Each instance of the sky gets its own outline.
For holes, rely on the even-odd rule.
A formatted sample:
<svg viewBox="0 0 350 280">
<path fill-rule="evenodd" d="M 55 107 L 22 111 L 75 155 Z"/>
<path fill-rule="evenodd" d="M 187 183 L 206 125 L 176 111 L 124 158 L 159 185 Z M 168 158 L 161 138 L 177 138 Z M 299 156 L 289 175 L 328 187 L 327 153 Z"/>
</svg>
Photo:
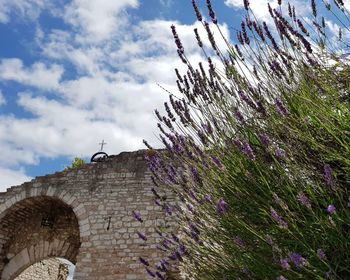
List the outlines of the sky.
<svg viewBox="0 0 350 280">
<path fill-rule="evenodd" d="M 195 17 L 190 0 L 0 0 L 0 35 L 1 39 L 0 56 L 0 191 L 5 191 L 7 187 L 20 184 L 35 177 L 63 170 L 77 156 L 89 161 L 91 156 L 100 149 L 99 143 L 103 140 L 107 143 L 103 150 L 109 154 L 113 154 L 145 148 L 141 140 L 146 139 L 156 147 L 160 145 L 157 139 L 156 119 L 153 112 L 154 108 L 161 108 L 168 95 L 161 87 L 175 94 L 176 88 L 174 68 L 185 70 L 177 55 L 170 28 L 172 24 L 176 25 L 188 57 L 193 61 L 204 60 L 194 38 L 193 29 L 197 26 L 205 38 L 204 32 Z M 212 0 L 222 29 L 231 42 L 235 42 L 235 30 L 239 25 L 244 12 L 242 0 Z M 251 6 L 259 19 L 269 20 L 265 0 L 251 0 Z M 310 15 L 309 1 L 291 0 L 301 15 Z M 197 1 L 205 18 L 209 21 L 204 0 Z M 278 1 L 269 1 L 274 8 Z M 350 0 L 344 2 L 350 9 Z M 330 22 L 335 31 L 337 26 Z"/>
</svg>

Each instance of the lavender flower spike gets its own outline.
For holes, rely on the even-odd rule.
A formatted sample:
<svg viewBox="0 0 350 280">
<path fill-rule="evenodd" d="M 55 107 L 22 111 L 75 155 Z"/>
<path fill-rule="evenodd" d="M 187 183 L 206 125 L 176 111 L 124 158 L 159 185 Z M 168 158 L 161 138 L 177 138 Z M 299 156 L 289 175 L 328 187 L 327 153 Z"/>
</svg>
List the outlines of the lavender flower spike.
<svg viewBox="0 0 350 280">
<path fill-rule="evenodd" d="M 277 212 L 271 207 L 270 212 L 271 210 L 271 215 L 272 219 L 276 221 L 282 228 L 286 229 L 288 228 L 288 224 L 287 222 L 283 220 L 283 218 L 279 216 Z"/>
<path fill-rule="evenodd" d="M 145 258 L 141 257 L 139 259 L 141 263 L 145 265 L 145 266 L 149 266 L 149 263 Z"/>
<path fill-rule="evenodd" d="M 276 157 L 280 158 L 284 158 L 286 157 L 286 153 L 284 149 L 283 151 L 283 149 L 278 147 L 275 151 L 275 153 Z"/>
<path fill-rule="evenodd" d="M 249 6 L 250 4 L 248 0 L 243 0 L 244 4 L 244 8 L 248 11 L 249 10 Z"/>
<path fill-rule="evenodd" d="M 133 215 L 135 219 L 142 223 L 143 221 L 142 217 L 141 216 L 140 212 L 133 211 Z"/>
<path fill-rule="evenodd" d="M 279 114 L 283 116 L 285 116 L 289 114 L 289 112 L 286 107 L 285 107 L 280 99 L 275 99 L 275 103 L 276 109 Z"/>
<path fill-rule="evenodd" d="M 285 259 L 281 259 L 280 262 L 281 267 L 286 270 L 290 269 L 290 266 L 288 258 L 283 258 Z"/>
<path fill-rule="evenodd" d="M 325 164 L 324 167 L 324 176 L 326 185 L 331 187 L 333 185 L 332 170 L 332 169 L 329 164 Z"/>
<path fill-rule="evenodd" d="M 301 256 L 300 254 L 294 252 L 289 255 L 290 259 L 294 264 L 296 267 L 300 268 L 304 267 L 307 263 L 306 259 Z"/>
<path fill-rule="evenodd" d="M 256 158 L 256 157 L 252 148 L 249 143 L 244 143 L 242 149 L 244 153 L 248 156 L 250 160 L 254 161 Z"/>
<path fill-rule="evenodd" d="M 228 209 L 228 205 L 224 200 L 223 198 L 220 198 L 218 201 L 216 206 L 218 214 L 222 215 L 226 213 Z"/>
<path fill-rule="evenodd" d="M 308 208 L 310 209 L 311 208 L 311 204 L 309 199 L 306 195 L 305 193 L 301 192 L 299 192 L 297 196 L 298 201 L 303 205 Z"/>
<path fill-rule="evenodd" d="M 147 241 L 147 237 L 145 236 L 146 235 L 140 232 L 137 232 L 138 235 L 140 239 L 144 240 L 142 241 Z"/>
<path fill-rule="evenodd" d="M 262 144 L 266 147 L 268 147 L 270 143 L 270 139 L 266 133 L 262 133 L 258 135 L 260 136 L 259 137 Z"/>
<path fill-rule="evenodd" d="M 154 276 L 156 276 L 154 272 L 147 268 L 146 270 L 149 275 L 154 278 L 156 277 Z"/>
<path fill-rule="evenodd" d="M 317 252 L 317 256 L 322 260 L 324 260 L 326 257 L 324 250 L 320 249 L 318 249 Z"/>
<path fill-rule="evenodd" d="M 337 208 L 333 205 L 331 204 L 327 207 L 327 211 L 330 215 L 331 214 L 335 213 L 336 209 Z"/>
</svg>

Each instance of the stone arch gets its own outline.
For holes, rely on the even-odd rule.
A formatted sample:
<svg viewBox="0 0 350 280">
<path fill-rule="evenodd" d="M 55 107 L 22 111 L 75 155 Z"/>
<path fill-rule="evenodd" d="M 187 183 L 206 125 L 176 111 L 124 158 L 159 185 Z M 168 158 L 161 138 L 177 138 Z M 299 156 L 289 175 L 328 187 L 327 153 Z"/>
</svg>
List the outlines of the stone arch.
<svg viewBox="0 0 350 280">
<path fill-rule="evenodd" d="M 50 257 L 35 263 L 27 268 L 16 277 L 16 280 L 24 280 L 43 279 L 50 280 L 48 279 L 61 280 L 66 280 L 70 273 L 73 268 L 74 271 L 74 266 L 71 262 L 66 259 L 59 258 L 55 257 Z"/>
<path fill-rule="evenodd" d="M 34 264 L 51 257 L 56 257 L 69 260 L 74 264 L 76 261 L 71 261 L 76 258 L 77 250 L 80 248 L 75 247 L 75 244 L 71 244 L 68 242 L 62 243 L 62 240 L 54 239 L 52 243 L 42 240 L 35 246 L 27 247 L 23 249 L 15 256 L 14 256 L 4 268 L 1 275 L 2 280 L 14 279 L 18 276 L 29 267 Z M 38 253 L 36 252 L 38 249 Z"/>
<path fill-rule="evenodd" d="M 60 257 L 68 260 L 75 264 L 81 241 L 82 236 L 89 236 L 89 224 L 87 215 L 84 205 L 80 203 L 75 197 L 65 190 L 61 191 L 50 187 L 46 189 L 33 188 L 25 190 L 14 196 L 7 198 L 0 208 L 0 269 L 1 279 L 6 280 L 12 280 L 28 267 L 33 264 L 48 257 Z M 50 211 L 55 218 L 55 224 L 51 227 L 45 227 L 41 224 L 43 217 Z"/>
<path fill-rule="evenodd" d="M 25 188 L 19 193 L 11 195 L 5 198 L 5 202 L 0 205 L 0 221 L 6 214 L 9 209 L 15 204 L 19 202 L 28 198 L 32 198 L 42 196 L 46 196 L 59 199 L 66 204 L 71 207 L 77 218 L 78 219 L 79 229 L 81 237 L 85 237 L 90 235 L 90 226 L 87 212 L 84 205 L 80 202 L 78 198 L 70 192 L 64 189 L 62 191 L 58 188 L 50 186 L 48 187 L 35 187 L 35 183 L 29 187 Z"/>
</svg>

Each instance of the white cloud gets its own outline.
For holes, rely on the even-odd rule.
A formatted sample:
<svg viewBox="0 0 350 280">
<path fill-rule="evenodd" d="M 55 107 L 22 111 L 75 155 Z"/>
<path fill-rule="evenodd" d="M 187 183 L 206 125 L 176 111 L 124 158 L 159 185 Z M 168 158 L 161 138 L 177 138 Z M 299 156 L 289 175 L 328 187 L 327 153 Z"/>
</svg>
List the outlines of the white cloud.
<svg viewBox="0 0 350 280">
<path fill-rule="evenodd" d="M 0 106 L 5 105 L 6 104 L 6 100 L 0 88 Z"/>
<path fill-rule="evenodd" d="M 19 169 L 20 170 L 14 170 L 0 167 L 0 192 L 5 192 L 7 188 L 11 187 L 12 186 L 18 185 L 26 181 L 28 181 L 32 179 L 33 178 L 28 177 L 23 170 Z"/>
<path fill-rule="evenodd" d="M 48 5 L 48 1 L 44 0 L 0 0 L 0 22 L 3 23 L 9 23 L 11 16 L 9 15 L 13 12 L 15 15 L 25 19 L 33 20 L 37 19 L 40 14 L 41 10 L 46 6 Z"/>
<path fill-rule="evenodd" d="M 326 20 L 326 25 L 330 32 L 332 37 L 330 39 L 330 44 L 335 43 L 333 44 L 338 45 L 339 43 L 339 29 L 341 29 L 343 39 L 348 40 L 350 39 L 350 33 L 347 29 L 343 28 L 336 23 L 330 20 Z"/>
<path fill-rule="evenodd" d="M 43 95 L 39 96 L 28 92 L 18 93 L 18 105 L 33 115 L 32 119 L 20 119 L 13 117 L 0 117 L 0 129 L 7 133 L 0 134 L 0 143 L 11 143 L 8 149 L 14 153 L 6 163 L 10 165 L 37 163 L 40 157 L 71 156 L 77 155 L 89 156 L 96 150 L 98 141 L 105 139 L 109 143 L 107 147 L 112 153 L 143 148 L 142 139 L 154 140 L 155 122 L 152 109 L 161 108 L 168 94 L 159 87 L 157 83 L 176 93 L 174 68 L 184 68 L 177 55 L 170 29 L 172 21 L 154 20 L 141 23 L 131 30 L 133 35 L 127 41 L 121 42 L 121 46 L 133 45 L 131 57 L 126 50 L 120 51 L 120 44 L 95 46 L 75 45 L 71 40 L 71 33 L 55 30 L 47 43 L 42 44 L 44 54 L 54 58 L 61 63 L 71 62 L 77 70 L 81 71 L 80 75 L 69 79 L 62 79 L 63 68 L 55 64 L 48 66 L 38 62 L 28 68 L 18 59 L 4 60 L 0 65 L 0 77 L 22 83 L 52 90 L 60 99 L 51 99 Z M 187 25 L 177 23 L 177 28 L 189 57 L 195 64 L 202 59 L 194 38 L 193 29 L 198 26 L 205 43 L 206 34 L 198 23 Z M 224 33 L 228 35 L 228 27 L 221 26 Z M 26 152 L 20 157 L 22 151 Z"/>
<path fill-rule="evenodd" d="M 348 12 L 350 9 L 350 0 L 344 0 L 344 5 Z"/>
<path fill-rule="evenodd" d="M 137 0 L 117 0 L 119 1 L 103 0 L 96 1 L 88 0 L 74 0 L 72 3 L 66 6 L 64 18 L 66 22 L 71 24 L 77 28 L 83 30 L 83 36 L 79 39 L 83 41 L 98 42 L 102 40 L 109 39 L 111 35 L 120 29 L 127 21 L 127 17 L 122 13 L 128 8 L 135 8 L 139 5 Z"/>
<path fill-rule="evenodd" d="M 52 30 L 45 34 L 45 29 L 37 28 L 36 39 L 45 59 L 27 66 L 18 58 L 0 60 L 0 79 L 15 81 L 21 84 L 35 87 L 41 90 L 39 96 L 36 90 L 18 93 L 17 105 L 32 114 L 30 120 L 10 115 L 0 117 L 0 144 L 5 151 L 0 161 L 0 168 L 14 168 L 26 164 L 38 164 L 41 157 L 74 156 L 90 156 L 99 149 L 97 144 L 103 139 L 107 140 L 106 152 L 112 154 L 127 150 L 143 149 L 142 138 L 156 144 L 154 133 L 158 135 L 153 109 L 161 107 L 169 95 L 156 84 L 159 83 L 167 89 L 176 92 L 174 68 L 186 69 L 178 59 L 170 28 L 171 24 L 175 23 L 188 56 L 195 64 L 203 58 L 193 35 L 193 28 L 198 28 L 206 46 L 209 47 L 203 27 L 198 23 L 187 25 L 165 20 L 156 20 L 142 21 L 134 25 L 128 22 L 124 9 L 137 7 L 138 1 L 134 0 L 102 1 L 75 0 L 69 3 L 60 14 L 68 24 L 72 25 L 73 29 Z M 224 43 L 218 36 L 218 32 L 213 25 L 213 31 L 220 46 L 226 50 Z M 74 74 L 68 73 L 64 75 L 64 67 L 73 68 Z M 229 32 L 227 25 L 221 25 L 223 31 L 227 36 Z"/>
<path fill-rule="evenodd" d="M 225 5 L 232 7 L 238 8 L 242 8 L 244 7 L 243 0 L 225 0 Z"/>
<path fill-rule="evenodd" d="M 272 20 L 269 13 L 267 4 L 269 3 L 272 8 L 277 8 L 278 6 L 277 0 L 249 0 L 250 5 L 249 5 L 257 19 L 265 21 L 272 24 Z M 308 11 L 310 11 L 310 6 L 309 2 L 305 3 L 305 1 L 299 0 L 292 0 L 287 2 L 296 7 L 296 13 L 300 16 L 305 16 Z M 225 4 L 230 7 L 237 9 L 243 9 L 244 7 L 243 0 L 225 0 Z M 287 1 L 283 1 L 282 4 L 284 10 L 287 11 L 287 7 L 286 5 Z"/>
<path fill-rule="evenodd" d="M 43 89 L 48 90 L 52 90 L 57 89 L 60 80 L 63 74 L 64 70 L 62 66 L 55 64 L 48 66 L 40 62 L 35 63 L 30 67 L 24 67 L 23 63 L 20 59 L 16 58 L 9 59 L 2 59 L 0 63 L 0 79 L 5 80 L 9 80 L 18 82 L 23 84 L 37 87 Z"/>
</svg>

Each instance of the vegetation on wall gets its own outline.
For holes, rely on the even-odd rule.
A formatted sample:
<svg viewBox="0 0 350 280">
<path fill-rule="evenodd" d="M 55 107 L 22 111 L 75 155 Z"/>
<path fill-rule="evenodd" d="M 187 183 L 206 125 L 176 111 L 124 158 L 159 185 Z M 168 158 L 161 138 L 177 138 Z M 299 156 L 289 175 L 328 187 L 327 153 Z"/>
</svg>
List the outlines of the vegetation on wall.
<svg viewBox="0 0 350 280">
<path fill-rule="evenodd" d="M 65 169 L 77 168 L 81 167 L 86 164 L 85 160 L 81 158 L 77 157 L 75 157 L 72 161 L 71 165 L 66 167 Z"/>
</svg>

